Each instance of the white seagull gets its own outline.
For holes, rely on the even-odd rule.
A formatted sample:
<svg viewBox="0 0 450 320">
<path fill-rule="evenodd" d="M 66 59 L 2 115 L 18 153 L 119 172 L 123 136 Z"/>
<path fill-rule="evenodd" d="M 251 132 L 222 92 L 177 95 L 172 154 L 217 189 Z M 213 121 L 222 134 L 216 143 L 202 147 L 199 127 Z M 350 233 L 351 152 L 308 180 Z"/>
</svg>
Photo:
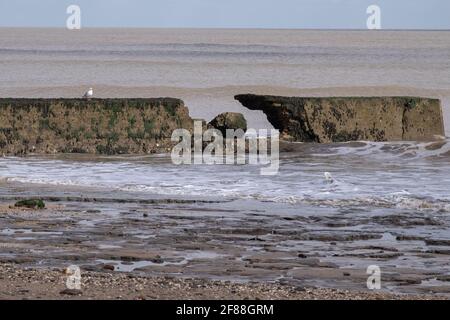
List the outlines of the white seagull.
<svg viewBox="0 0 450 320">
<path fill-rule="evenodd" d="M 332 176 L 329 172 L 325 172 L 324 175 L 325 181 L 328 183 L 334 183 L 334 180 Z"/>
<path fill-rule="evenodd" d="M 83 96 L 83 98 L 88 99 L 92 97 L 93 95 L 93 90 L 94 89 L 90 88 L 89 89 Z"/>
</svg>

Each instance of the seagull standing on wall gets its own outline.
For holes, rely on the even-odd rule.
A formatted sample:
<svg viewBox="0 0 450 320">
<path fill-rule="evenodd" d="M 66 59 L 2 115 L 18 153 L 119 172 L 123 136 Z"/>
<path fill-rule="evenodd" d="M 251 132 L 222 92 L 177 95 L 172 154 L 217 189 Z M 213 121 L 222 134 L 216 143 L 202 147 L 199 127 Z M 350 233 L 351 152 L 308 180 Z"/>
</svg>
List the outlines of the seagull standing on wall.
<svg viewBox="0 0 450 320">
<path fill-rule="evenodd" d="M 89 89 L 83 96 L 83 98 L 88 99 L 90 99 L 93 95 L 93 90 L 94 89 L 90 88 Z"/>
</svg>

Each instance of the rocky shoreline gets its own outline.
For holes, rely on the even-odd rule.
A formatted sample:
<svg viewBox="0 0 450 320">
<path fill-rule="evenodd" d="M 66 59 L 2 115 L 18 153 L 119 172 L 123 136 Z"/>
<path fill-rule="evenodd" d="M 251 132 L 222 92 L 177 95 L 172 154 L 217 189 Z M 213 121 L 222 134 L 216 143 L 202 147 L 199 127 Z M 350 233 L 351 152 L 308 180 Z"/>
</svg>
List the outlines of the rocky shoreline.
<svg viewBox="0 0 450 320">
<path fill-rule="evenodd" d="M 248 299 L 253 300 L 389 300 L 430 300 L 445 299 L 445 297 L 426 295 L 397 295 L 380 292 L 364 292 L 334 289 L 304 288 L 286 285 L 266 283 L 235 283 L 228 281 L 214 281 L 201 279 L 165 277 L 149 277 L 123 273 L 82 271 L 82 284 L 80 290 L 67 290 L 65 283 L 67 276 L 62 269 L 41 269 L 23 267 L 13 264 L 0 263 L 0 299 L 25 299 L 29 300 L 50 299 L 86 299 L 131 300 L 152 300 L 156 299 L 195 300 L 201 299 L 208 300 L 217 300 L 221 299 L 234 300 Z"/>
<path fill-rule="evenodd" d="M 209 290 L 198 290 L 198 298 L 243 298 L 279 299 L 349 298 L 394 299 L 408 297 L 435 299 L 449 296 L 449 279 L 446 275 L 447 242 L 439 237 L 411 238 L 403 235 L 398 228 L 408 229 L 410 225 L 437 225 L 437 221 L 413 215 L 390 215 L 387 221 L 379 217 L 373 221 L 380 224 L 380 230 L 372 228 L 371 232 L 350 230 L 344 226 L 366 224 L 355 213 L 333 217 L 302 214 L 303 210 L 277 204 L 276 209 L 268 203 L 264 213 L 257 203 L 206 198 L 184 199 L 132 195 L 123 192 L 106 194 L 102 191 L 84 189 L 81 197 L 78 190 L 65 187 L 57 191 L 51 187 L 37 186 L 26 191 L 23 185 L 9 184 L 8 188 L 20 192 L 22 196 L 3 197 L 0 203 L 0 265 L 12 271 L 1 271 L 0 291 L 7 292 L 8 298 L 69 298 L 59 293 L 64 289 L 62 269 L 74 264 L 80 267 L 83 278 L 100 280 L 99 284 L 84 288 L 82 298 L 118 298 L 136 299 L 140 296 L 133 289 L 133 279 L 144 285 L 158 281 L 166 285 L 161 294 L 148 288 L 145 298 L 189 298 L 186 294 L 192 291 L 190 279 L 198 279 Z M 366 266 L 376 263 L 383 269 L 383 288 L 398 295 L 369 291 L 366 287 Z M 45 209 L 32 209 L 14 206 L 25 194 L 34 194 L 45 201 Z M 49 277 L 53 279 L 44 285 L 31 280 Z M 231 296 L 231 287 L 243 291 L 241 296 Z M 382 239 L 390 231 L 395 238 L 387 242 Z M 186 288 L 178 293 L 170 292 L 172 286 Z M 110 294 L 102 293 L 102 288 L 112 286 Z M 422 266 L 432 260 L 434 265 Z"/>
</svg>

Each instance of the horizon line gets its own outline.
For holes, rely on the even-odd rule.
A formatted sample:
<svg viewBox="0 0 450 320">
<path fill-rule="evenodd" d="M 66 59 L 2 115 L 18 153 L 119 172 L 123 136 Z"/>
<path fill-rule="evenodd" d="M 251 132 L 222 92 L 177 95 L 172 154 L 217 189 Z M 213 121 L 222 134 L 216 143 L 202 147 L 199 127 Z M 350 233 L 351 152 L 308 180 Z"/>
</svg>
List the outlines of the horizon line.
<svg viewBox="0 0 450 320">
<path fill-rule="evenodd" d="M 70 30 L 63 26 L 1 26 L 0 24 L 0 29 L 63 29 L 69 31 L 81 31 L 84 29 L 162 29 L 160 30 L 167 29 L 174 29 L 178 30 L 180 29 L 217 30 L 287 30 L 310 31 L 368 31 L 372 32 L 395 31 L 450 31 L 450 28 L 446 29 L 436 29 L 428 28 L 424 29 L 416 28 L 403 28 L 405 29 L 397 28 L 367 29 L 365 28 L 296 28 L 295 27 L 291 28 L 285 27 L 287 28 L 278 27 L 280 28 L 262 27 L 156 27 L 150 26 L 152 27 L 108 26 L 91 26 L 83 27 L 80 29 L 74 30 Z"/>
</svg>

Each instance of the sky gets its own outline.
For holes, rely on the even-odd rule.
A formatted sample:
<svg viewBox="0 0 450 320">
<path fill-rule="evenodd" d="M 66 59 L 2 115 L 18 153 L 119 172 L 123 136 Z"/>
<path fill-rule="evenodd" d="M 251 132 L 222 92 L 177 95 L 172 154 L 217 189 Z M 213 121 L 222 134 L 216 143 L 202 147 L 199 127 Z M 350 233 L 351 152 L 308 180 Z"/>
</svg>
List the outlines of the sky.
<svg viewBox="0 0 450 320">
<path fill-rule="evenodd" d="M 66 10 L 69 5 L 75 4 L 81 8 L 81 27 L 163 27 L 226 28 L 256 28 L 343 29 L 365 29 L 368 16 L 366 10 L 369 5 L 378 5 L 381 10 L 381 25 L 383 29 L 450 29 L 450 0 L 445 0 L 0 0 L 0 26 L 21 27 L 65 27 L 68 16 Z"/>
</svg>

